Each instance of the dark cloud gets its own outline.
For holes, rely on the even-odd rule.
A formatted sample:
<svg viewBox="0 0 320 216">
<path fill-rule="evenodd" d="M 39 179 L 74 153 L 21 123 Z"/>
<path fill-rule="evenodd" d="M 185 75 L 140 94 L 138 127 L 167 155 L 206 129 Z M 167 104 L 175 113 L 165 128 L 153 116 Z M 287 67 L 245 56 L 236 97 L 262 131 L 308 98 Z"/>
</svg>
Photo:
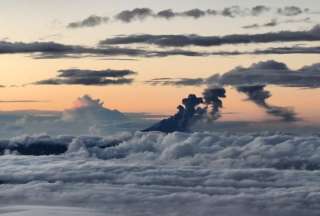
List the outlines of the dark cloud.
<svg viewBox="0 0 320 216">
<path fill-rule="evenodd" d="M 160 11 L 156 14 L 156 17 L 169 19 L 174 18 L 177 14 L 175 12 L 174 13 L 172 9 L 168 9 Z"/>
<path fill-rule="evenodd" d="M 120 21 L 128 23 L 134 20 L 142 20 L 153 15 L 153 11 L 151 9 L 147 8 L 136 8 L 132 10 L 126 10 L 119 13 L 115 16 L 115 19 Z"/>
<path fill-rule="evenodd" d="M 305 31 L 287 31 L 273 32 L 258 34 L 237 34 L 221 36 L 211 36 L 189 35 L 155 35 L 145 34 L 137 35 L 119 36 L 107 39 L 100 41 L 100 45 L 109 45 L 132 44 L 146 44 L 157 45 L 163 47 L 173 47 L 196 46 L 216 46 L 232 44 L 264 43 L 283 42 L 311 41 L 320 41 L 320 26 L 318 24 L 309 30 Z"/>
<path fill-rule="evenodd" d="M 75 28 L 90 27 L 94 27 L 100 25 L 109 21 L 109 19 L 108 17 L 104 17 L 93 15 L 92 15 L 81 21 L 69 23 L 67 26 L 69 28 Z"/>
<path fill-rule="evenodd" d="M 222 85 L 241 86 L 254 86 L 275 85 L 293 87 L 318 88 L 320 87 L 320 64 L 315 64 L 301 68 L 302 69 L 294 70 L 290 69 L 287 65 L 283 63 L 271 60 L 269 61 L 259 62 L 254 64 L 247 68 L 242 67 L 238 67 L 222 75 L 218 76 L 216 75 L 210 78 L 210 82 L 214 83 L 218 83 Z"/>
<path fill-rule="evenodd" d="M 301 14 L 305 11 L 304 10 L 296 6 L 287 6 L 283 8 L 279 8 L 277 12 L 278 12 L 278 14 L 286 16 L 296 16 Z M 308 9 L 304 9 L 307 11 L 308 11 Z"/>
<path fill-rule="evenodd" d="M 231 7 L 227 7 L 223 9 L 221 13 L 223 16 L 235 18 L 234 17 L 240 16 L 245 14 L 244 13 L 240 7 L 238 6 L 233 6 Z"/>
<path fill-rule="evenodd" d="M 251 51 L 217 51 L 213 52 L 203 51 L 196 51 L 181 49 L 155 50 L 144 49 L 123 47 L 111 46 L 87 47 L 74 45 L 69 45 L 52 42 L 33 42 L 29 43 L 17 42 L 0 41 L 0 54 L 30 54 L 33 59 L 48 59 L 69 58 L 110 57 L 124 56 L 133 57 L 147 57 L 145 58 L 159 57 L 180 56 L 197 57 L 221 55 L 231 56 L 236 55 L 250 55 L 283 54 L 315 54 L 320 53 L 320 47 L 304 47 L 300 46 L 284 47 L 269 48 L 261 50 L 259 49 Z M 148 36 L 143 36 L 133 36 L 130 40 L 129 36 L 127 39 L 129 44 L 135 42 L 142 43 Z M 175 36 L 177 40 L 181 37 L 181 46 L 186 45 L 183 40 L 186 36 Z M 123 43 L 123 38 L 118 38 L 116 39 L 111 39 L 115 43 Z M 318 36 L 315 35 L 311 40 L 316 40 Z M 111 58 L 115 60 L 123 60 L 116 58 Z M 202 42 L 200 46 L 204 46 Z M 176 46 L 178 45 L 174 44 L 172 45 Z"/>
<path fill-rule="evenodd" d="M 73 45 L 69 45 L 52 42 L 33 42 L 29 43 L 19 42 L 14 42 L 0 41 L 0 54 L 19 54 L 24 53 L 31 54 L 33 58 L 40 59 L 72 58 L 89 57 L 114 56 L 146 57 L 163 57 L 179 55 L 188 56 L 200 56 L 209 55 L 205 53 L 195 51 L 183 50 L 178 49 L 161 51 L 149 50 L 130 48 L 123 48 L 114 46 L 94 47 L 88 47 Z"/>
<path fill-rule="evenodd" d="M 204 84 L 205 83 L 205 79 L 201 78 L 157 78 L 153 79 L 145 81 L 146 84 L 155 85 L 161 85 L 168 86 L 166 85 L 173 86 L 199 86 Z"/>
<path fill-rule="evenodd" d="M 191 9 L 193 10 L 189 10 L 181 13 L 182 17 L 183 16 L 191 17 L 196 19 L 202 17 L 206 15 L 206 12 L 202 10 L 198 9 Z"/>
<path fill-rule="evenodd" d="M 265 49 L 263 50 L 259 49 L 252 52 L 247 52 L 247 54 L 257 54 L 261 55 L 272 54 L 277 54 L 281 55 L 286 54 L 319 54 L 320 52 L 320 47 L 305 47 L 297 46 L 293 46 L 291 47 L 278 47 Z M 246 53 L 242 53 L 240 54 L 244 54 Z"/>
<path fill-rule="evenodd" d="M 251 14 L 254 16 L 258 16 L 262 14 L 271 10 L 270 8 L 264 5 L 258 5 L 256 6 L 251 9 Z"/>
<path fill-rule="evenodd" d="M 159 11 L 155 11 L 149 8 L 135 8 L 131 10 L 124 10 L 120 12 L 114 16 L 114 20 L 115 20 L 127 23 L 138 20 L 142 21 L 147 18 L 164 18 L 168 20 L 178 17 L 188 17 L 196 19 L 203 17 L 214 16 L 221 16 L 225 17 L 234 18 L 244 16 L 259 16 L 272 10 L 270 7 L 263 5 L 258 5 L 251 8 L 241 8 L 240 6 L 234 5 L 235 6 L 226 7 L 221 10 L 210 9 L 202 10 L 204 9 L 194 8 L 189 10 L 183 11 L 175 11 L 172 9 L 167 9 Z M 69 23 L 66 27 L 71 28 L 92 27 L 107 23 L 110 21 L 109 17 L 95 15 L 91 15 L 83 20 Z M 298 7 L 294 6 L 288 6 L 286 7 L 277 9 L 277 14 L 288 16 L 295 16 L 303 13 L 308 11 L 308 9 L 302 9 Z"/>
<path fill-rule="evenodd" d="M 273 19 L 268 22 L 262 24 L 254 23 L 256 24 L 246 25 L 242 27 L 245 29 L 253 29 L 265 27 L 272 27 L 277 26 L 281 24 L 298 23 L 310 23 L 311 19 L 308 17 L 301 19 L 290 19 L 282 21 L 276 20 L 278 19 Z"/>
<path fill-rule="evenodd" d="M 284 107 L 275 106 L 268 104 L 266 100 L 272 96 L 270 92 L 266 90 L 265 91 L 265 86 L 261 85 L 257 85 L 259 86 L 243 86 L 237 87 L 238 91 L 247 95 L 249 100 L 253 102 L 260 107 L 261 107 L 266 110 L 267 113 L 271 115 L 276 117 L 280 117 L 283 121 L 290 122 L 296 121 L 299 119 L 295 116 L 297 115 L 292 109 Z"/>
<path fill-rule="evenodd" d="M 109 69 L 105 70 L 91 70 L 71 69 L 66 70 L 62 70 L 58 71 L 59 75 L 55 78 L 48 79 L 35 82 L 34 84 L 39 85 L 94 85 L 98 86 L 111 85 L 132 84 L 133 80 L 132 78 L 127 78 L 127 76 L 134 75 L 137 73 L 130 70 L 113 70 Z"/>
</svg>

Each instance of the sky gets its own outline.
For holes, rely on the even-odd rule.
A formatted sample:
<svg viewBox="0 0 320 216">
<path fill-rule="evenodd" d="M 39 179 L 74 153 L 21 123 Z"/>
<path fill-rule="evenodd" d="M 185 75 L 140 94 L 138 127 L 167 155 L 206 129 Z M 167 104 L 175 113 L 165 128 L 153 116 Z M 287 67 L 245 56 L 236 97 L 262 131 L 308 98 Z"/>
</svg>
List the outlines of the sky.
<svg viewBox="0 0 320 216">
<path fill-rule="evenodd" d="M 227 73 L 238 67 L 250 68 L 252 64 L 274 60 L 286 64 L 290 71 L 295 72 L 304 67 L 319 63 L 319 51 L 302 53 L 265 53 L 268 48 L 305 48 L 310 49 L 320 47 L 319 39 L 301 39 L 294 41 L 280 41 L 274 40 L 267 43 L 256 42 L 242 43 L 227 42 L 219 45 L 205 45 L 189 44 L 175 46 L 144 41 L 137 43 L 112 43 L 106 39 L 131 39 L 136 35 L 166 35 L 166 37 L 177 35 L 189 36 L 194 34 L 203 37 L 227 37 L 231 35 L 242 35 L 247 36 L 259 34 L 277 33 L 285 31 L 293 33 L 310 32 L 318 23 L 320 12 L 320 3 L 314 0 L 299 1 L 295 0 L 280 1 L 272 0 L 267 1 L 205 0 L 198 1 L 192 0 L 176 1 L 164 0 L 160 1 L 138 0 L 127 1 L 119 0 L 73 0 L 67 1 L 31 0 L 2 0 L 0 10 L 2 17 L 0 24 L 3 30 L 0 37 L 0 70 L 2 74 L 1 84 L 0 111 L 29 110 L 42 110 L 61 111 L 71 108 L 75 99 L 86 94 L 101 99 L 106 107 L 124 112 L 143 112 L 169 115 L 175 113 L 177 105 L 190 93 L 201 95 L 207 84 L 197 85 L 153 85 L 145 81 L 162 78 L 178 79 L 185 78 L 191 79 L 198 78 L 205 79 L 214 75 Z M 309 122 L 320 122 L 320 115 L 317 108 L 320 104 L 319 88 L 308 84 L 296 86 L 285 83 L 263 83 L 272 96 L 268 98 L 268 103 L 276 106 L 293 108 L 298 116 Z M 246 95 L 237 90 L 237 85 L 224 84 L 227 91 L 223 107 L 221 120 L 230 121 L 274 119 L 264 109 L 248 99 Z M 103 84 L 99 83 L 82 84 L 76 83 L 49 83 L 44 81 L 56 79 L 69 79 L 63 76 L 64 71 L 71 71 L 76 69 L 82 73 L 127 70 L 135 73 L 121 78 L 120 83 Z M 64 54 L 48 51 L 51 42 L 64 46 L 71 45 L 92 50 Z M 118 14 L 126 10 L 132 11 L 136 8 L 149 8 L 149 15 L 142 15 L 126 20 Z M 197 56 L 184 55 L 150 56 L 152 52 L 182 51 L 198 52 Z M 113 48 L 125 50 L 125 55 L 98 54 L 92 49 L 111 49 Z M 175 17 L 167 18 L 156 16 L 158 12 L 170 8 Z M 183 12 L 196 8 L 205 14 L 198 17 Z M 128 54 L 128 48 L 147 52 L 147 54 L 138 55 Z M 85 24 L 85 20 L 92 15 L 96 16 L 93 24 Z M 28 50 L 12 52 L 12 49 L 21 49 L 21 42 L 28 46 Z M 262 5 L 264 9 L 253 15 L 252 8 Z M 235 52 L 244 52 L 240 54 L 221 54 L 221 52 Z M 256 50 L 264 50 L 263 54 L 249 53 Z M 320 34 L 319 29 L 313 31 L 314 36 Z M 80 79 L 87 79 L 88 75 L 83 75 Z M 41 49 L 36 48 L 38 44 L 43 45 Z M 208 10 L 215 11 L 214 14 L 209 14 Z M 207 54 L 213 51 L 217 54 Z"/>
</svg>

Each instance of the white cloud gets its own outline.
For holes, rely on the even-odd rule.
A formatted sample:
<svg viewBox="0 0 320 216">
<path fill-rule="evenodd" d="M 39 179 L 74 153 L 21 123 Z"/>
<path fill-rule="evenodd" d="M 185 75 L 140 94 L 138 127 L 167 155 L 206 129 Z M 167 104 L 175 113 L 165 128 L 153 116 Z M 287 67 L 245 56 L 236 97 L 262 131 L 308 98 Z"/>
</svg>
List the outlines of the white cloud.
<svg viewBox="0 0 320 216">
<path fill-rule="evenodd" d="M 8 141 L 10 146 L 21 145 L 29 146 L 33 143 L 47 142 L 53 144 L 62 141 L 69 149 L 66 153 L 54 156 L 32 156 L 9 154 L 0 157 L 1 166 L 0 173 L 0 198 L 1 204 L 59 205 L 95 208 L 111 215 L 229 215 L 251 216 L 259 214 L 263 216 L 272 215 L 286 216 L 317 215 L 320 207 L 319 171 L 320 157 L 320 136 L 297 136 L 286 134 L 259 134 L 233 135 L 221 133 L 174 133 L 170 134 L 137 132 L 133 134 L 126 134 L 116 137 L 49 137 L 45 136 L 16 138 Z M 2 147 L 6 141 L 1 141 Z"/>
</svg>

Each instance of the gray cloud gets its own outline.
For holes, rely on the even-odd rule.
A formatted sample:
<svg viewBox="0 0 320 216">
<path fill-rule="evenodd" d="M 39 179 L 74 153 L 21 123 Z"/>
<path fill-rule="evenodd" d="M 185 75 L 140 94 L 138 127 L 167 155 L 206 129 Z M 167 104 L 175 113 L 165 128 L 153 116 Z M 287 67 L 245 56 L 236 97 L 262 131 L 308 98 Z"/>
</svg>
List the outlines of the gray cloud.
<svg viewBox="0 0 320 216">
<path fill-rule="evenodd" d="M 271 10 L 270 7 L 268 7 L 264 5 L 258 5 L 254 7 L 251 9 L 251 14 L 254 16 L 258 16 L 262 14 Z"/>
<path fill-rule="evenodd" d="M 298 46 L 269 48 L 261 50 L 259 49 L 252 51 L 217 51 L 213 52 L 205 51 L 196 51 L 180 49 L 156 50 L 129 48 L 112 46 L 87 47 L 76 45 L 69 45 L 52 42 L 33 42 L 29 43 L 17 42 L 0 41 L 0 54 L 30 54 L 33 59 L 46 59 L 69 58 L 110 57 L 122 56 L 135 57 L 144 57 L 148 58 L 157 57 L 182 56 L 195 57 L 222 55 L 230 56 L 235 55 L 250 55 L 283 54 L 315 54 L 320 53 L 320 47 L 304 47 Z M 131 39 L 128 38 L 128 43 L 132 43 L 136 41 L 142 42 L 145 37 L 139 36 L 135 36 Z M 180 36 L 175 36 L 177 40 Z M 317 39 L 315 35 L 312 39 Z M 181 39 L 185 39 L 184 35 Z M 117 39 L 122 43 L 121 39 Z M 111 58 L 115 60 L 118 58 Z"/>
<path fill-rule="evenodd" d="M 221 16 L 225 17 L 232 18 L 247 16 L 260 16 L 272 10 L 272 8 L 264 5 L 258 5 L 251 8 L 241 8 L 240 6 L 234 5 L 235 6 L 226 7 L 221 10 L 210 9 L 202 10 L 204 9 L 194 8 L 189 10 L 183 11 L 175 11 L 172 9 L 167 9 L 159 11 L 155 11 L 149 8 L 135 8 L 131 10 L 124 10 L 120 12 L 113 17 L 114 20 L 129 23 L 137 20 L 141 21 L 147 18 L 163 18 L 169 20 L 173 18 L 180 17 L 187 17 L 197 19 L 202 17 L 217 16 Z M 95 15 L 91 15 L 83 20 L 69 23 L 66 27 L 70 28 L 93 27 L 95 26 L 107 23 L 110 19 L 108 17 Z M 295 16 L 300 14 L 309 12 L 309 9 L 302 9 L 296 6 L 289 6 L 277 9 L 275 13 L 286 16 Z"/>
<path fill-rule="evenodd" d="M 237 87 L 240 86 L 252 87 L 258 86 L 263 87 L 266 85 L 277 85 L 291 87 L 314 88 L 320 88 L 320 63 L 302 67 L 301 69 L 295 70 L 290 69 L 286 64 L 270 60 L 256 63 L 247 68 L 241 67 L 237 67 L 221 75 L 217 74 L 207 78 L 157 78 L 145 81 L 146 84 L 155 85 L 182 86 L 218 85 L 229 85 Z"/>
<path fill-rule="evenodd" d="M 92 70 L 70 69 L 62 70 L 58 71 L 59 75 L 55 78 L 48 79 L 35 82 L 34 84 L 39 85 L 94 85 L 98 86 L 111 85 L 132 84 L 133 80 L 132 78 L 127 78 L 127 76 L 134 75 L 137 73 L 130 70 L 113 70 L 109 69 L 105 70 Z"/>
<path fill-rule="evenodd" d="M 280 21 L 276 19 L 273 19 L 268 22 L 262 24 L 254 23 L 256 24 L 246 25 L 242 27 L 245 29 L 253 29 L 265 27 L 272 27 L 277 26 L 281 24 L 296 23 L 309 23 L 311 22 L 311 18 L 309 17 L 305 17 L 307 18 L 299 19 L 291 19 Z"/>
<path fill-rule="evenodd" d="M 119 13 L 115 16 L 115 19 L 121 21 L 129 23 L 130 22 L 134 20 L 142 20 L 153 15 L 153 11 L 151 9 L 147 8 L 136 8 L 132 10 L 126 10 Z"/>
<path fill-rule="evenodd" d="M 193 19 L 197 19 L 206 15 L 206 12 L 202 10 L 198 9 L 192 9 L 181 13 L 181 16 L 185 16 L 195 18 Z"/>
<path fill-rule="evenodd" d="M 174 13 L 172 9 L 167 9 L 165 10 L 159 11 L 156 15 L 156 17 L 169 19 L 173 18 L 177 15 L 175 11 Z"/>
<path fill-rule="evenodd" d="M 199 86 L 204 84 L 205 83 L 205 79 L 201 78 L 157 78 L 153 79 L 145 81 L 146 84 L 153 85 L 162 85 L 167 86 L 165 85 L 178 86 Z"/>
<path fill-rule="evenodd" d="M 108 23 L 109 19 L 108 17 L 104 17 L 93 15 L 92 15 L 81 21 L 69 23 L 67 26 L 69 28 L 75 28 L 90 27 L 94 27 L 100 25 L 104 23 Z"/>
<path fill-rule="evenodd" d="M 218 83 L 222 85 L 241 86 L 272 85 L 276 85 L 292 87 L 319 88 L 320 86 L 320 64 L 314 64 L 309 66 L 305 66 L 300 69 L 296 70 L 289 69 L 287 65 L 283 63 L 271 60 L 269 61 L 260 62 L 253 64 L 247 68 L 242 67 L 238 67 L 222 75 L 216 75 L 210 78 L 210 82 L 214 83 Z"/>
<path fill-rule="evenodd" d="M 304 9 L 304 10 L 296 6 L 287 6 L 283 8 L 280 8 L 277 10 L 278 14 L 285 16 L 296 16 L 302 14 L 305 10 L 307 13 L 308 9 Z"/>
<path fill-rule="evenodd" d="M 320 41 L 320 25 L 316 25 L 309 30 L 305 31 L 287 31 L 273 32 L 258 34 L 237 34 L 221 36 L 211 36 L 189 35 L 155 35 L 145 34 L 137 35 L 119 36 L 110 38 L 100 41 L 99 45 L 108 45 L 131 44 L 146 44 L 157 45 L 163 47 L 174 47 L 197 46 L 216 46 L 232 44 L 264 43 L 283 42 L 311 41 Z"/>
</svg>

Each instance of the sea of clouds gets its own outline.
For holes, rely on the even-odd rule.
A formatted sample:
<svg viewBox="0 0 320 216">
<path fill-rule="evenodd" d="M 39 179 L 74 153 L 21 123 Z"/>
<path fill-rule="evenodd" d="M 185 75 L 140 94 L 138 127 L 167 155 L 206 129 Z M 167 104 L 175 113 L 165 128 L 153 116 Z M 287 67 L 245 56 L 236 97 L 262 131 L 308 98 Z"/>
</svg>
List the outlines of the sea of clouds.
<svg viewBox="0 0 320 216">
<path fill-rule="evenodd" d="M 18 205 L 33 205 L 79 207 L 94 209 L 108 215 L 221 215 L 225 216 L 240 215 L 278 215 L 285 216 L 318 215 L 320 210 L 320 135 L 297 135 L 281 133 L 264 133 L 238 134 L 205 132 L 193 133 L 176 133 L 166 134 L 158 132 L 133 132 L 107 136 L 50 136 L 46 135 L 24 136 L 0 140 L 0 192 L 0 203 L 8 208 Z"/>
</svg>

